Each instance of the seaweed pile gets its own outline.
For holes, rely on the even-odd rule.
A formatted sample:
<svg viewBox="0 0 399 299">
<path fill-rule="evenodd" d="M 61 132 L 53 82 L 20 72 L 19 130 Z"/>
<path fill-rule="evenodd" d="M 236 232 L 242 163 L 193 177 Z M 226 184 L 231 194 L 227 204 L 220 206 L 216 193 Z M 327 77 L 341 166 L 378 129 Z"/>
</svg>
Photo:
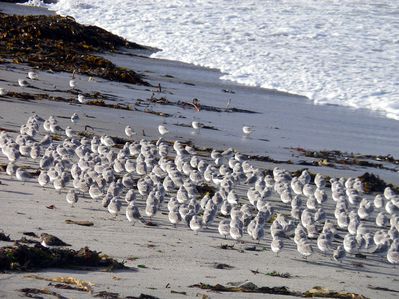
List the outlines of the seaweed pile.
<svg viewBox="0 0 399 299">
<path fill-rule="evenodd" d="M 368 167 L 372 168 L 383 169 L 397 172 L 397 165 L 399 165 L 399 160 L 390 155 L 385 156 L 377 155 L 365 155 L 350 153 L 343 152 L 336 150 L 325 150 L 317 151 L 307 150 L 303 148 L 292 148 L 300 154 L 306 157 L 319 159 L 319 161 L 315 161 L 315 165 L 332 167 L 334 163 L 342 165 L 355 165 L 363 167 Z M 395 167 L 389 167 L 386 165 L 392 165 Z"/>
<path fill-rule="evenodd" d="M 25 271 L 46 268 L 72 268 L 87 267 L 104 268 L 112 270 L 115 269 L 122 269 L 126 268 L 123 263 L 121 263 L 105 255 L 103 255 L 86 247 L 77 251 L 72 249 L 54 248 L 46 248 L 38 244 L 32 247 L 19 244 L 15 246 L 0 247 L 0 271 Z"/>
<path fill-rule="evenodd" d="M 122 47 L 133 49 L 143 49 L 143 46 L 128 41 L 96 26 L 87 26 L 79 24 L 72 17 L 52 16 L 27 16 L 9 15 L 0 13 L 0 61 L 11 60 L 15 63 L 26 63 L 31 66 L 44 70 L 75 72 L 91 76 L 97 76 L 105 79 L 135 84 L 148 85 L 138 74 L 131 70 L 116 66 L 110 61 L 98 55 L 92 54 L 97 52 L 114 51 Z"/>
<path fill-rule="evenodd" d="M 219 284 L 214 285 L 202 283 L 192 285 L 189 287 L 213 291 L 215 292 L 244 293 L 253 293 L 266 294 L 281 295 L 297 297 L 314 298 L 312 297 L 327 298 L 350 299 L 366 299 L 368 298 L 360 294 L 349 292 L 342 292 L 332 291 L 326 288 L 316 286 L 309 290 L 305 292 L 300 292 L 290 291 L 287 287 L 283 286 L 279 287 L 272 287 L 264 286 L 260 287 L 248 281 L 237 285 L 234 283 L 227 283 L 231 286 L 226 286 Z"/>
<path fill-rule="evenodd" d="M 185 109 L 193 109 L 198 112 L 201 111 L 222 112 L 233 113 L 241 113 L 256 114 L 260 112 L 255 111 L 237 108 L 233 107 L 225 108 L 206 105 L 200 104 L 198 99 L 194 98 L 191 102 L 189 101 L 172 101 L 164 97 L 157 98 L 153 95 L 145 101 L 147 102 L 162 105 L 176 106 Z M 136 104 L 140 104 L 144 102 L 143 100 L 138 99 Z"/>
</svg>

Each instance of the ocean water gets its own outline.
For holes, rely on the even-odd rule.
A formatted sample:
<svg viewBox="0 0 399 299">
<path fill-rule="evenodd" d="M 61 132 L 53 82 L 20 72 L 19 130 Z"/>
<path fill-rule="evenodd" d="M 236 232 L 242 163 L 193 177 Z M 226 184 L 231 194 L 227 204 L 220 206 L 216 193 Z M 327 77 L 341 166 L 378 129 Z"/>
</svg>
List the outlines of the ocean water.
<svg viewBox="0 0 399 299">
<path fill-rule="evenodd" d="M 222 79 L 230 80 L 249 85 L 284 91 L 305 96 L 316 104 L 329 104 L 373 110 L 387 117 L 399 120 L 399 1 L 381 0 L 342 1 L 324 0 L 259 0 L 198 0 L 186 1 L 142 0 L 138 1 L 120 0 L 60 0 L 57 4 L 49 5 L 50 9 L 56 10 L 59 14 L 72 16 L 81 23 L 97 25 L 135 42 L 163 49 L 152 57 L 176 60 L 219 69 L 223 72 Z"/>
</svg>

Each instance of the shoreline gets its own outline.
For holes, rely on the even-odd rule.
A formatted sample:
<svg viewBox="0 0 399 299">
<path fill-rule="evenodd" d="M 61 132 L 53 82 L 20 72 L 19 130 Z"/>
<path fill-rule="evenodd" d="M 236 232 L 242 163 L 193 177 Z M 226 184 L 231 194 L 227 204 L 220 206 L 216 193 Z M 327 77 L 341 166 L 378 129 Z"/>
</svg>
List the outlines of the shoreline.
<svg viewBox="0 0 399 299">
<path fill-rule="evenodd" d="M 252 157 L 248 162 L 265 173 L 271 173 L 276 166 L 297 174 L 303 169 L 333 177 L 357 177 L 366 172 L 375 173 L 387 182 L 398 186 L 397 178 L 399 150 L 396 145 L 399 132 L 393 122 L 360 112 L 347 111 L 340 107 L 324 107 L 305 102 L 297 96 L 239 85 L 219 79 L 220 72 L 179 62 L 144 57 L 142 51 L 122 49 L 113 52 L 95 53 L 120 67 L 136 71 L 150 86 L 125 83 L 82 74 L 75 74 L 77 90 L 71 90 L 68 84 L 72 73 L 36 70 L 40 79 L 30 81 L 31 86 L 21 88 L 16 81 L 33 69 L 25 64 L 0 63 L 0 87 L 5 87 L 10 94 L 0 98 L 0 131 L 8 130 L 13 138 L 28 117 L 34 112 L 46 119 L 53 115 L 62 129 L 71 126 L 77 137 L 110 135 L 117 144 L 113 149 L 118 152 L 128 139 L 124 134 L 125 125 L 131 125 L 135 132 L 133 140 L 147 139 L 153 142 L 159 139 L 158 125 L 164 124 L 171 132 L 163 138 L 170 143 L 176 140 L 193 146 L 201 158 L 212 161 L 209 156 L 212 149 L 222 150 L 231 147 L 238 152 Z M 196 234 L 182 222 L 175 228 L 169 221 L 166 201 L 155 216 L 150 218 L 144 213 L 145 207 L 142 196 L 137 193 L 137 203 L 148 225 L 139 222 L 133 226 L 125 217 L 126 204 L 123 199 L 122 210 L 115 218 L 101 206 L 101 199 L 94 200 L 87 193 L 80 195 L 75 207 L 70 207 L 65 200 L 66 191 L 73 189 L 70 182 L 60 194 L 52 187 L 40 188 L 35 177 L 23 184 L 0 170 L 0 196 L 3 212 L 0 222 L 0 228 L 15 241 L 30 232 L 39 235 L 44 232 L 57 236 L 76 250 L 86 246 L 125 264 L 129 269 L 108 272 L 90 269 L 46 268 L 35 271 L 3 273 L 0 278 L 0 296 L 9 297 L 23 296 L 22 288 L 49 289 L 68 298 L 92 298 L 106 291 L 116 298 L 146 294 L 159 298 L 240 298 L 248 296 L 252 298 L 265 298 L 261 293 L 217 292 L 200 288 L 201 284 L 229 286 L 233 284 L 262 287 L 284 287 L 291 291 L 277 298 L 294 298 L 318 285 L 333 291 L 353 293 L 361 298 L 395 298 L 399 273 L 386 260 L 386 256 L 379 256 L 366 252 L 359 256 L 350 255 L 340 263 L 331 259 L 332 249 L 326 257 L 317 248 L 316 239 L 310 239 L 315 252 L 306 260 L 301 257 L 291 235 L 284 239 L 284 248 L 277 257 L 270 249 L 271 237 L 269 223 L 265 237 L 258 243 L 245 232 L 242 242 L 220 236 L 218 232 L 218 222 L 227 217 L 217 216 L 217 220 Z M 59 277 L 72 277 L 92 284 L 92 292 L 58 288 L 37 276 L 48 279 Z M 269 202 L 284 215 L 290 215 L 274 190 Z M 37 162 L 23 157 L 16 163 L 33 173 L 38 171 Z M 244 182 L 237 185 L 237 192 L 243 204 L 249 184 Z M 255 124 L 255 130 L 250 137 L 244 138 L 241 131 L 244 124 Z M 192 120 L 197 120 L 209 127 L 195 132 L 191 127 Z M 204 109 L 197 112 L 188 104 L 197 97 Z M 57 145 L 65 139 L 64 130 L 59 130 L 53 136 Z M 324 205 L 328 216 L 333 216 L 334 204 L 331 200 Z M 5 170 L 8 159 L 0 152 L 0 169 Z M 76 101 L 78 93 L 84 94 L 88 101 L 82 105 Z M 73 113 L 79 113 L 80 123 L 72 124 L 70 118 Z M 338 230 L 334 248 L 343 238 L 343 231 Z M 363 194 L 364 198 L 373 201 L 376 192 Z M 75 225 L 74 221 L 92 222 L 92 226 Z M 362 154 L 374 154 L 369 156 L 350 154 L 357 147 Z M 376 211 L 365 223 L 371 228 Z M 0 246 L 12 246 L 10 242 L 0 241 Z M 29 13 L 29 8 L 24 8 L 24 13 Z M 42 130 L 37 138 L 45 134 Z"/>
<path fill-rule="evenodd" d="M 349 105 L 341 105 L 329 103 L 316 103 L 305 95 L 298 94 L 276 89 L 271 89 L 258 86 L 247 85 L 227 79 L 220 78 L 227 74 L 216 68 L 212 68 L 196 64 L 188 63 L 182 61 L 159 58 L 155 58 L 149 57 L 154 53 L 162 51 L 162 49 L 155 48 L 144 45 L 147 49 L 137 55 L 142 55 L 148 58 L 164 61 L 168 61 L 179 64 L 191 66 L 195 68 L 208 70 L 211 72 L 217 72 L 219 76 L 218 80 L 226 83 L 226 85 L 237 86 L 241 88 L 255 89 L 259 89 L 269 94 L 273 94 L 296 97 L 305 100 L 306 104 L 310 104 L 323 107 L 335 107 L 339 110 L 334 113 L 339 113 L 340 108 L 341 109 L 352 111 L 355 113 L 359 112 L 363 116 L 379 119 L 377 118 L 387 119 L 390 121 L 396 122 L 397 120 L 384 115 L 382 111 L 358 107 L 354 107 Z M 56 13 L 57 12 L 46 7 L 28 6 L 22 5 L 23 1 L 16 6 L 21 7 L 17 11 L 20 15 L 29 14 L 61 15 Z M 5 9 L 11 9 L 15 14 L 15 8 L 13 8 L 16 4 L 5 2 L 1 2 L 9 6 Z M 362 154 L 368 154 L 365 152 L 356 152 Z M 329 150 L 339 150 L 338 148 Z M 392 153 L 384 153 L 388 155 Z M 23 9 L 24 6 L 28 9 Z M 136 43 L 133 40 L 131 42 Z"/>
<path fill-rule="evenodd" d="M 154 4 L 152 9 L 144 3 L 139 3 L 136 8 L 125 6 L 124 0 L 109 10 L 104 2 L 93 5 L 70 4 L 68 0 L 60 0 L 58 4 L 48 6 L 63 15 L 70 14 L 84 24 L 95 24 L 130 39 L 166 50 L 153 56 L 192 63 L 198 65 L 218 68 L 224 71 L 223 78 L 229 78 L 236 81 L 307 96 L 315 103 L 328 102 L 334 104 L 384 111 L 387 117 L 397 118 L 397 110 L 394 103 L 397 92 L 392 80 L 395 76 L 395 62 L 383 63 L 389 60 L 389 51 L 395 50 L 389 41 L 389 32 L 395 32 L 389 12 L 390 4 L 381 6 L 370 3 L 363 4 L 371 10 L 357 11 L 351 18 L 350 9 L 351 5 L 337 8 L 342 14 L 332 14 L 329 20 L 336 23 L 335 29 L 331 28 L 324 33 L 324 28 L 311 25 L 317 23 L 317 15 L 323 15 L 322 6 L 316 6 L 308 12 L 308 17 L 302 14 L 307 8 L 306 3 L 300 3 L 297 10 L 291 11 L 282 9 L 292 5 L 280 3 L 270 13 L 270 18 L 251 18 L 258 13 L 267 14 L 268 4 L 248 14 L 241 14 L 237 7 L 223 7 L 215 2 L 214 9 L 205 3 L 194 4 L 191 8 L 199 12 L 190 18 L 190 8 L 184 5 L 177 5 L 178 11 L 188 17 L 187 21 L 181 22 L 179 16 L 167 6 Z M 339 19 L 344 18 L 350 21 L 357 20 L 366 24 L 379 23 L 378 18 L 361 18 L 365 15 L 372 14 L 375 10 L 390 21 L 380 23 L 389 31 L 378 32 L 379 25 L 369 33 L 375 37 L 376 47 L 384 47 L 385 51 L 376 51 L 374 55 L 365 46 L 368 42 L 367 36 L 360 31 L 349 31 L 345 22 L 340 24 Z M 213 18 L 209 20 L 213 26 L 209 27 L 206 17 L 216 10 L 223 18 L 234 18 L 233 23 L 227 22 L 220 28 Z M 284 19 L 280 19 L 278 15 L 285 16 L 288 11 L 289 16 L 310 26 L 297 27 L 290 23 L 284 24 Z M 350 62 L 351 51 L 341 45 L 340 40 L 350 46 L 362 63 L 354 63 Z M 174 26 L 163 18 L 152 16 L 152 12 L 162 12 L 162 16 L 176 18 Z M 138 17 L 140 13 L 152 20 L 150 24 L 140 22 Z M 231 35 L 236 30 L 244 42 L 237 42 Z M 129 28 L 129 19 L 124 10 L 130 12 L 134 25 Z M 246 16 L 252 20 L 247 26 L 243 20 Z M 208 38 L 216 43 L 214 48 L 207 42 Z M 235 29 L 230 26 L 236 22 L 241 25 Z M 334 45 L 331 52 L 326 48 L 330 43 Z M 196 45 L 190 51 L 190 39 Z M 372 68 L 371 61 L 376 62 L 377 70 Z M 352 37 L 362 41 L 357 45 Z M 387 40 L 379 40 L 377 36 L 384 36 Z M 336 30 L 340 32 L 341 38 L 335 35 Z M 335 5 L 331 3 L 325 7 L 331 8 Z M 329 14 L 335 9 L 323 12 Z M 224 35 L 223 28 L 229 28 Z M 307 31 L 313 32 L 308 36 Z M 175 36 L 174 31 L 181 37 Z"/>
</svg>

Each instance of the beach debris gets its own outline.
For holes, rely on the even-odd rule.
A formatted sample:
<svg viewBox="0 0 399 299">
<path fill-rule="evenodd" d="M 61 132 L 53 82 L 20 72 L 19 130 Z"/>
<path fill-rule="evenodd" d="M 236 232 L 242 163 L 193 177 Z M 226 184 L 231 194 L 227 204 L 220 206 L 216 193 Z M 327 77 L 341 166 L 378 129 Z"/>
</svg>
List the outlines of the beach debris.
<svg viewBox="0 0 399 299">
<path fill-rule="evenodd" d="M 51 282 L 55 282 L 65 284 L 74 285 L 78 288 L 77 289 L 81 291 L 92 292 L 94 284 L 93 283 L 82 280 L 76 278 L 71 276 L 57 277 L 52 278 L 48 277 L 45 277 L 37 275 L 28 275 L 24 277 L 40 280 L 43 280 Z"/>
<path fill-rule="evenodd" d="M 320 166 L 335 167 L 335 164 L 344 165 L 353 165 L 372 168 L 383 169 L 397 172 L 396 171 L 399 164 L 399 160 L 390 155 L 385 156 L 377 155 L 366 155 L 343 152 L 336 150 L 325 150 L 319 151 L 307 150 L 303 148 L 298 147 L 296 148 L 292 148 L 293 150 L 306 157 L 319 159 L 311 162 L 311 164 Z M 390 164 L 394 165 L 394 167 L 387 166 Z"/>
<path fill-rule="evenodd" d="M 145 101 L 161 105 L 166 105 L 175 106 L 179 107 L 183 109 L 193 109 L 198 112 L 203 111 L 217 112 L 236 113 L 247 113 L 251 114 L 260 113 L 255 111 L 237 108 L 231 107 L 227 107 L 225 108 L 207 105 L 201 104 L 199 100 L 195 98 L 191 101 L 174 101 L 170 100 L 165 97 L 158 98 L 153 95 Z M 140 104 L 144 102 L 143 100 L 139 100 L 135 103 Z"/>
<path fill-rule="evenodd" d="M 227 264 L 221 263 L 216 263 L 212 266 L 216 269 L 229 270 L 235 268 L 232 266 Z"/>
<path fill-rule="evenodd" d="M 40 245 L 40 242 L 35 240 L 28 239 L 24 236 L 19 239 L 20 240 L 15 240 L 14 242 L 17 246 L 19 243 L 28 244 L 36 244 Z"/>
<path fill-rule="evenodd" d="M 24 294 L 26 297 L 37 298 L 41 298 L 43 297 L 34 296 L 40 294 L 53 296 L 58 298 L 59 299 L 68 299 L 67 297 L 63 296 L 56 292 L 50 290 L 46 288 L 42 289 L 34 288 L 23 288 L 17 291 L 24 293 Z"/>
<path fill-rule="evenodd" d="M 221 249 L 226 250 L 236 250 L 238 249 L 234 248 L 234 243 L 233 245 L 225 244 L 221 244 L 220 247 Z"/>
<path fill-rule="evenodd" d="M 235 91 L 227 89 L 223 89 L 221 90 L 225 93 L 235 94 Z"/>
<path fill-rule="evenodd" d="M 364 266 L 364 264 L 360 262 L 351 262 L 352 265 L 359 268 L 363 268 Z"/>
<path fill-rule="evenodd" d="M 255 245 L 252 245 L 244 247 L 244 250 L 249 251 L 265 251 L 266 249 L 266 247 L 260 247 Z"/>
<path fill-rule="evenodd" d="M 90 221 L 81 221 L 66 219 L 65 222 L 67 224 L 73 224 L 83 226 L 94 226 L 94 223 Z"/>
<path fill-rule="evenodd" d="M 127 267 L 122 263 L 114 259 L 95 251 L 90 250 L 87 246 L 77 251 L 72 249 L 56 248 L 48 248 L 38 245 L 32 247 L 22 244 L 18 244 L 15 246 L 0 247 L 0 271 L 26 271 L 47 268 L 76 268 L 87 267 L 95 269 L 96 268 L 104 268 L 111 271 L 115 269 L 126 269 Z"/>
<path fill-rule="evenodd" d="M 108 299 L 121 299 L 121 296 L 120 298 L 119 293 L 105 291 L 101 291 L 97 293 L 92 297 Z"/>
<path fill-rule="evenodd" d="M 92 296 L 97 298 L 112 299 L 159 299 L 159 298 L 154 296 L 145 294 L 141 294 L 138 296 L 133 296 L 121 297 L 118 293 L 105 291 L 101 291 L 97 293 Z"/>
<path fill-rule="evenodd" d="M 276 160 L 268 156 L 254 155 L 248 155 L 247 157 L 248 159 L 263 162 L 269 162 L 277 164 L 292 164 L 294 163 L 290 160 Z"/>
<path fill-rule="evenodd" d="M 170 292 L 173 294 L 187 295 L 187 292 L 183 291 L 179 291 L 171 290 Z"/>
<path fill-rule="evenodd" d="M 10 239 L 9 235 L 6 235 L 4 232 L 0 232 L 0 241 L 11 242 L 13 241 Z"/>
<path fill-rule="evenodd" d="M 0 133 L 2 131 L 14 133 L 17 133 L 17 131 L 12 129 L 1 127 L 0 128 Z"/>
<path fill-rule="evenodd" d="M 174 115 L 162 112 L 155 111 L 147 108 L 143 110 L 142 111 L 137 109 L 136 110 L 146 113 L 155 115 L 163 117 L 171 117 Z M 182 117 L 180 118 L 184 118 L 186 117 Z"/>
<path fill-rule="evenodd" d="M 134 261 L 139 259 L 139 257 L 135 256 L 130 256 L 125 259 L 129 261 Z"/>
<path fill-rule="evenodd" d="M 84 290 L 77 287 L 72 286 L 67 284 L 57 283 L 55 284 L 50 282 L 48 285 L 49 286 L 59 289 L 73 290 L 80 291 L 84 292 Z"/>
<path fill-rule="evenodd" d="M 36 233 L 32 232 L 23 232 L 22 234 L 26 236 L 37 238 L 39 238 L 39 237 Z"/>
<path fill-rule="evenodd" d="M 286 272 L 284 273 L 278 272 L 274 270 L 273 271 L 265 273 L 265 275 L 273 277 L 287 278 L 287 279 L 292 277 L 290 273 Z"/>
<path fill-rule="evenodd" d="M 263 287 L 259 287 L 252 283 L 248 281 L 241 283 L 228 283 L 234 286 L 226 286 L 219 284 L 214 285 L 202 283 L 196 284 L 188 286 L 192 288 L 197 288 L 209 290 L 219 292 L 231 292 L 254 293 L 261 293 L 266 294 L 283 295 L 296 296 L 301 297 L 302 295 L 301 293 L 295 292 L 290 291 L 287 287 L 281 286 L 283 287 L 269 287 L 265 286 Z"/>
<path fill-rule="evenodd" d="M 264 273 L 259 271 L 260 270 L 249 270 L 254 274 L 262 274 L 268 276 L 274 277 L 287 278 L 292 278 L 292 276 L 291 274 L 287 272 L 285 273 L 281 273 L 274 270 L 273 271 Z"/>
<path fill-rule="evenodd" d="M 279 287 L 266 287 L 268 286 L 259 287 L 253 283 L 248 281 L 243 282 L 236 282 L 228 283 L 229 286 L 225 286 L 220 284 L 212 285 L 203 283 L 195 284 L 188 287 L 197 288 L 209 290 L 217 292 L 231 292 L 254 293 L 258 293 L 280 295 L 285 295 L 299 297 L 316 297 L 327 298 L 350 299 L 367 299 L 367 297 L 359 294 L 348 292 L 340 292 L 332 291 L 326 288 L 316 286 L 309 290 L 304 292 L 300 292 L 290 291 L 287 287 L 283 286 Z"/>
<path fill-rule="evenodd" d="M 89 105 L 103 107 L 115 109 L 128 110 L 132 110 L 132 108 L 128 105 L 120 103 L 115 104 L 111 104 L 107 103 L 102 99 L 96 99 L 98 100 L 93 100 L 86 102 L 86 105 Z"/>
<path fill-rule="evenodd" d="M 376 286 L 368 285 L 368 288 L 375 290 L 384 291 L 390 292 L 399 293 L 399 290 L 395 290 L 384 287 L 380 287 Z"/>
<path fill-rule="evenodd" d="M 388 184 L 384 181 L 378 176 L 371 173 L 366 172 L 361 176 L 358 177 L 362 183 L 363 184 L 363 188 L 365 193 L 368 194 L 375 192 L 384 192 L 385 187 L 390 187 L 398 192 L 399 192 L 399 188 L 392 185 L 393 184 Z"/>
<path fill-rule="evenodd" d="M 329 289 L 318 286 L 316 286 L 311 289 L 303 293 L 304 297 L 314 297 L 329 298 L 350 299 L 366 299 L 368 298 L 364 296 L 359 294 L 348 292 L 338 292 L 329 290 Z"/>
<path fill-rule="evenodd" d="M 211 130 L 219 131 L 221 130 L 213 126 L 208 125 L 200 124 L 200 128 L 202 129 L 206 129 Z M 174 123 L 173 125 L 182 127 L 191 128 L 192 128 L 192 125 L 191 124 L 179 123 Z"/>
<path fill-rule="evenodd" d="M 59 16 L 31 15 L 9 15 L 0 13 L 0 41 L 3 45 L 3 50 L 0 54 L 0 59 L 12 59 L 14 63 L 26 63 L 33 67 L 44 70 L 74 72 L 115 81 L 150 86 L 140 76 L 132 70 L 117 66 L 103 57 L 91 53 L 97 52 L 114 51 L 122 47 L 137 49 L 144 49 L 144 47 L 126 40 L 96 26 L 87 26 L 79 24 L 72 18 Z"/>
</svg>

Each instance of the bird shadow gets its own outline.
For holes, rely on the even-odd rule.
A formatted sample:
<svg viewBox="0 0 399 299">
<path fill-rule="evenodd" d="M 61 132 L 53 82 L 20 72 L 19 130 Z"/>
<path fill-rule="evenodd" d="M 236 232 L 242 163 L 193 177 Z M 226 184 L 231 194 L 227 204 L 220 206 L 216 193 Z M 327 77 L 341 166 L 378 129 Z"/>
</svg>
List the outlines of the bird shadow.
<svg viewBox="0 0 399 299">
<path fill-rule="evenodd" d="M 49 268 L 44 270 L 46 271 L 42 271 L 40 272 L 45 272 L 47 274 L 51 273 L 64 274 L 69 276 L 83 274 L 96 273 L 100 272 L 105 273 L 109 273 L 103 271 L 105 270 L 101 267 L 87 267 L 81 266 L 83 267 L 77 267 L 76 269 L 54 268 Z M 123 269 L 114 269 L 113 268 L 112 273 L 124 273 L 137 272 L 138 270 L 137 268 L 124 266 L 127 268 Z"/>
<path fill-rule="evenodd" d="M 355 265 L 353 260 L 352 262 L 351 259 L 347 259 L 348 262 L 337 263 L 328 261 L 316 261 L 309 259 L 311 258 L 305 259 L 292 258 L 292 260 L 312 265 L 319 266 L 331 267 L 332 268 L 352 271 L 359 272 L 376 274 L 399 277 L 399 274 L 395 274 L 387 272 L 374 270 L 365 268 L 366 266 L 369 267 L 377 267 L 377 265 L 369 263 L 362 262 L 361 264 L 356 263 Z M 378 265 L 379 268 L 383 267 L 380 265 Z"/>
<path fill-rule="evenodd" d="M 0 190 L 0 192 L 9 193 L 21 195 L 33 195 L 33 193 L 25 192 L 18 191 L 6 190 Z"/>
</svg>

